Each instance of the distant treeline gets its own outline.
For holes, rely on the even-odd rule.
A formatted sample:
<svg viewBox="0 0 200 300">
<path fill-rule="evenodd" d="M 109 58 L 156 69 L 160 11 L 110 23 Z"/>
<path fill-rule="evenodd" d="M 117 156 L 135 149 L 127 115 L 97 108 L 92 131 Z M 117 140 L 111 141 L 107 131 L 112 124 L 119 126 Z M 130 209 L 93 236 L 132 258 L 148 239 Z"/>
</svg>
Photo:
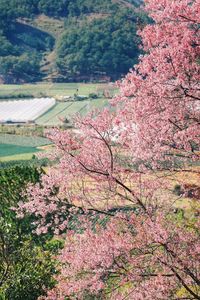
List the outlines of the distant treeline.
<svg viewBox="0 0 200 300">
<path fill-rule="evenodd" d="M 11 21 L 16 18 L 20 16 L 25 17 L 31 17 L 38 14 L 43 14 L 54 17 L 81 16 L 79 15 L 90 13 L 111 13 L 114 11 L 116 12 L 119 8 L 118 2 L 124 2 L 128 4 L 132 4 L 136 6 L 142 2 L 142 0 L 115 1 L 109 0 L 101 0 L 103 1 L 95 0 L 9 0 L 11 1 L 4 0 L 0 0 L 1 14 L 3 18 L 6 15 Z M 3 19 L 0 20 L 3 22 Z"/>
<path fill-rule="evenodd" d="M 41 69 L 41 62 L 45 55 L 55 49 L 54 73 L 57 72 L 63 80 L 73 81 L 77 78 L 86 79 L 92 76 L 95 77 L 106 75 L 112 79 L 116 79 L 125 74 L 136 63 L 139 52 L 139 39 L 135 32 L 144 25 L 148 20 L 144 13 L 136 11 L 134 8 L 140 1 L 121 1 L 103 0 L 104 1 L 95 0 L 0 0 L 0 78 L 8 82 L 29 82 L 42 80 L 43 76 Z M 56 39 L 50 33 L 42 31 L 37 28 L 24 24 L 19 21 L 23 18 L 33 19 L 39 14 L 44 14 L 52 18 L 61 18 L 64 22 L 64 33 Z"/>
</svg>

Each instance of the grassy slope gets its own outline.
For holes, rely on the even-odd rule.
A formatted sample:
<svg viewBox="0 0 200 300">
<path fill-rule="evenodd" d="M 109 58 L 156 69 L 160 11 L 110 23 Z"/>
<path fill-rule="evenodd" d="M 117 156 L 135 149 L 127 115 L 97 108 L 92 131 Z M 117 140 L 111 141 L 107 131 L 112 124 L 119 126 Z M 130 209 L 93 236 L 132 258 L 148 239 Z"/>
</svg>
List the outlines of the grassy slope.
<svg viewBox="0 0 200 300">
<path fill-rule="evenodd" d="M 64 21 L 61 17 L 60 19 L 51 18 L 47 16 L 43 15 L 38 15 L 35 19 L 31 20 L 28 21 L 29 24 L 34 27 L 47 33 L 52 36 L 55 40 L 55 44 L 64 31 Z M 56 60 L 55 46 L 54 48 L 51 52 L 47 52 L 44 58 L 42 63 L 41 70 L 47 76 L 43 79 L 47 78 L 45 79 L 51 78 L 51 74 L 53 74 L 57 75 L 55 69 L 55 58 Z"/>
</svg>

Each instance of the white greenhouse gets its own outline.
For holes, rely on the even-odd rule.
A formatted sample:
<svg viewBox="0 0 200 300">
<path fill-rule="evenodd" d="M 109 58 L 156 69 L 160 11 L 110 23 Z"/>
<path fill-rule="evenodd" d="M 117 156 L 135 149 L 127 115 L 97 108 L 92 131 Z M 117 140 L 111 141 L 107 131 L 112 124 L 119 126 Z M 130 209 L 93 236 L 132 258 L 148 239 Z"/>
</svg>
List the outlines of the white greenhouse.
<svg viewBox="0 0 200 300">
<path fill-rule="evenodd" d="M 40 116 L 50 109 L 50 108 L 54 106 L 56 102 L 54 98 L 36 98 L 32 100 L 26 100 L 4 101 L 0 101 L 0 123 L 24 123 L 33 122 Z"/>
</svg>

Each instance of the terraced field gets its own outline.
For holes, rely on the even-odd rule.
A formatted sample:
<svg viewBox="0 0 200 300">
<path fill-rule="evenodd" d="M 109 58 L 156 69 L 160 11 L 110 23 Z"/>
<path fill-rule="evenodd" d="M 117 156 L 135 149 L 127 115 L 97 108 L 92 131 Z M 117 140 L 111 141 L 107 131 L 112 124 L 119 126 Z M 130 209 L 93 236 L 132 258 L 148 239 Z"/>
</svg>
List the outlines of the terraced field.
<svg viewBox="0 0 200 300">
<path fill-rule="evenodd" d="M 102 108 L 107 105 L 108 105 L 108 101 L 105 99 L 96 99 L 92 100 L 88 100 L 72 102 L 73 101 L 61 103 L 57 103 L 55 106 L 42 116 L 36 120 L 36 124 L 40 125 L 57 126 L 62 125 L 62 118 L 66 119 L 70 122 L 75 114 L 80 113 L 78 114 L 84 115 L 90 111 L 91 110 L 97 108 Z"/>
</svg>

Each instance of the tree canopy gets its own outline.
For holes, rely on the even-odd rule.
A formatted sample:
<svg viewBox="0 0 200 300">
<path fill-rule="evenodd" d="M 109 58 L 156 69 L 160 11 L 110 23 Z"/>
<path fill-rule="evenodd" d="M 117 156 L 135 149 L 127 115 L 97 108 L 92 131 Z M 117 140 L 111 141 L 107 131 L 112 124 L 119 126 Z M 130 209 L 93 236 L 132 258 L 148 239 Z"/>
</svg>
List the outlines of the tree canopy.
<svg viewBox="0 0 200 300">
<path fill-rule="evenodd" d="M 36 300 L 41 294 L 45 294 L 45 287 L 47 288 L 53 287 L 54 283 L 53 275 L 55 274 L 55 263 L 52 257 L 54 253 L 53 249 L 59 248 L 59 242 L 51 241 L 49 237 L 39 238 L 31 232 L 35 228 L 31 223 L 34 219 L 28 217 L 22 220 L 18 219 L 14 210 L 20 201 L 26 201 L 25 191 L 28 184 L 34 184 L 39 182 L 42 171 L 33 166 L 14 166 L 13 167 L 0 168 L 0 255 L 0 299 L 17 300 L 21 300 L 25 299 L 30 300 Z"/>
<path fill-rule="evenodd" d="M 139 40 L 136 34 L 138 27 L 147 21 L 143 14 L 135 11 L 133 6 L 132 8 L 126 7 L 126 3 L 114 3 L 110 0 L 99 1 L 85 0 L 77 0 L 73 1 L 67 0 L 52 1 L 42 0 L 12 0 L 8 2 L 3 0 L 0 3 L 0 58 L 2 63 L 2 67 L 0 71 L 0 76 L 9 82 L 6 78 L 13 78 L 13 82 L 41 80 L 45 73 L 43 73 L 42 65 L 45 65 L 46 56 L 53 50 L 56 41 L 56 56 L 52 72 L 56 71 L 63 78 L 68 81 L 82 79 L 80 78 L 85 77 L 87 81 L 91 77 L 97 77 L 101 74 L 105 74 L 113 79 L 118 78 L 129 70 L 137 60 Z M 43 32 L 40 27 L 34 27 L 31 22 L 40 14 L 44 14 L 51 19 L 56 18 L 61 20 L 65 25 L 65 30 L 62 35 L 55 38 L 52 33 L 48 33 L 48 27 Z M 27 61 L 27 68 L 23 69 L 23 62 L 26 56 L 31 57 L 31 62 Z M 23 72 L 17 72 L 16 68 L 16 64 L 20 67 Z M 9 64 L 9 70 L 7 75 L 4 71 Z"/>
<path fill-rule="evenodd" d="M 79 25 L 79 22 L 74 26 L 66 30 L 59 42 L 57 48 L 57 65 L 60 72 L 73 78 L 78 75 L 81 76 L 88 76 L 98 74 L 105 74 L 109 76 L 113 79 L 119 78 L 120 75 L 127 73 L 130 68 L 136 63 L 139 53 L 139 39 L 136 35 L 137 28 L 138 16 L 132 12 L 124 10 L 124 11 L 112 15 L 112 18 L 107 17 L 93 20 L 89 22 L 85 21 Z"/>
</svg>

